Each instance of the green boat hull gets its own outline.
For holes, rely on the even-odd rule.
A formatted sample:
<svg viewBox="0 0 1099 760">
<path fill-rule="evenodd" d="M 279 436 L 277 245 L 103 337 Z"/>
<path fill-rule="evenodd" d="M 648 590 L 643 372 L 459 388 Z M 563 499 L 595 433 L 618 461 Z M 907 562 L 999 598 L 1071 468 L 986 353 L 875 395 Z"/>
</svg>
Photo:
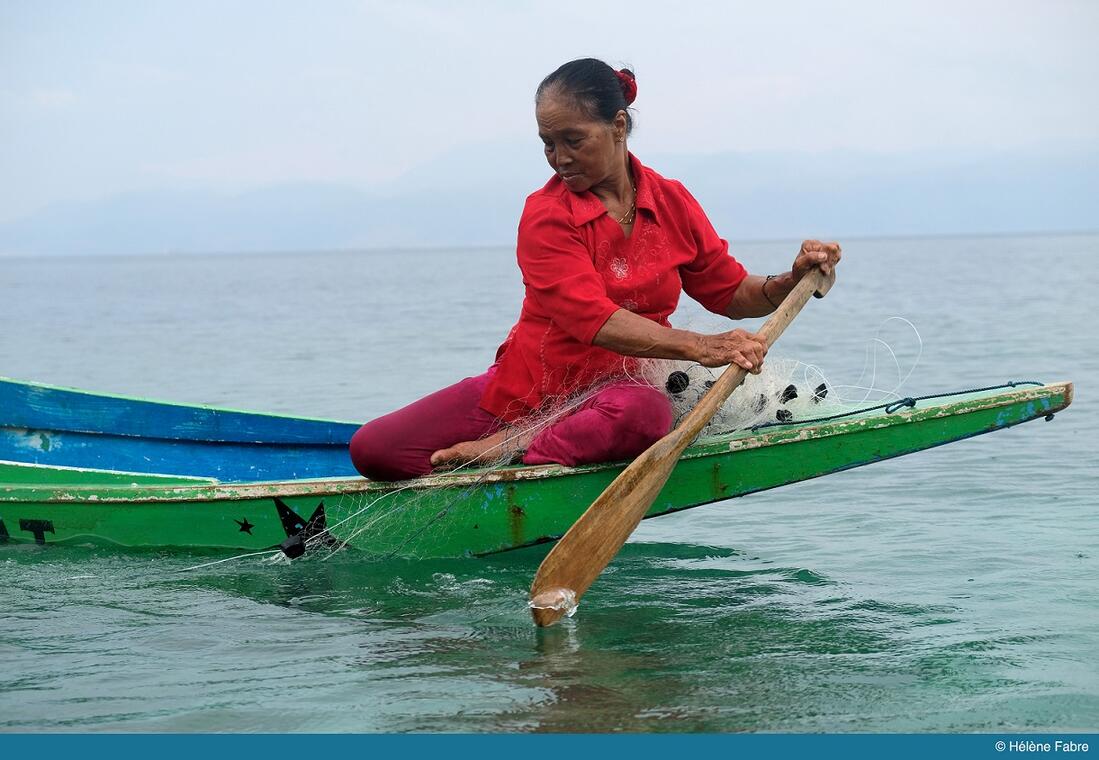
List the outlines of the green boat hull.
<svg viewBox="0 0 1099 760">
<path fill-rule="evenodd" d="M 308 544 L 348 545 L 372 557 L 449 557 L 491 554 L 553 540 L 562 535 L 623 468 L 623 462 L 575 468 L 556 466 L 516 467 L 436 475 L 400 483 L 378 483 L 355 478 L 232 484 L 182 478 L 160 483 L 149 477 L 56 469 L 12 471 L 0 468 L 0 541 L 51 543 L 106 543 L 125 547 L 226 549 L 256 551 L 277 547 L 292 536 L 312 537 Z M 975 393 L 888 414 L 880 412 L 824 422 L 768 428 L 700 441 L 688 449 L 646 516 L 653 517 L 825 475 L 986 433 L 1051 415 L 1072 403 L 1072 383 L 1058 383 L 994 393 Z"/>
</svg>

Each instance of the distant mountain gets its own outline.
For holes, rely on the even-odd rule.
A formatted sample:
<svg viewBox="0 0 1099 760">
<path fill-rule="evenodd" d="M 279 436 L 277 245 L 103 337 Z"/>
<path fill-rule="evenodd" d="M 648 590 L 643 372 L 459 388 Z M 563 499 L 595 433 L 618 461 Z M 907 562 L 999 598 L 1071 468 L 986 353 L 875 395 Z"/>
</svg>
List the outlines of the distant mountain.
<svg viewBox="0 0 1099 760">
<path fill-rule="evenodd" d="M 1070 154 L 1052 150 L 982 155 L 933 153 L 877 154 L 846 152 L 797 156 L 787 154 L 723 155 L 704 158 L 668 157 L 662 165 L 670 176 L 691 177 L 687 184 L 723 235 L 746 239 L 767 239 L 812 236 L 834 237 L 1043 232 L 1099 230 L 1099 150 Z"/>
<path fill-rule="evenodd" d="M 548 179 L 548 171 L 537 144 L 473 145 L 443 156 L 386 185 L 367 189 L 333 184 L 304 183 L 279 185 L 237 194 L 170 189 L 126 194 L 91 202 L 54 204 L 19 220 L 0 225 L 0 254 L 77 254 L 307 250 L 407 246 L 511 245 L 524 198 Z M 1002 154 L 920 153 L 882 155 L 847 150 L 821 154 L 731 153 L 703 156 L 642 154 L 642 159 L 666 176 L 681 179 L 704 206 L 722 236 L 735 240 L 781 238 L 1099 230 L 1099 151 L 1046 149 Z"/>
</svg>

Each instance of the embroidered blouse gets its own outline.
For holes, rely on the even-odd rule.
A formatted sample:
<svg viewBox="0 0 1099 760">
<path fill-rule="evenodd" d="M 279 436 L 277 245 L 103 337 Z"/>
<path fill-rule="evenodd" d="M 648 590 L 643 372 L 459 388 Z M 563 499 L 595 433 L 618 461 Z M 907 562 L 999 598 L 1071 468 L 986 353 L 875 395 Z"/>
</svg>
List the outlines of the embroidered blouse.
<svg viewBox="0 0 1099 760">
<path fill-rule="evenodd" d="M 496 370 L 480 399 L 480 407 L 510 423 L 603 380 L 629 371 L 630 359 L 591 343 L 611 314 L 624 308 L 667 327 L 682 290 L 711 312 L 723 314 L 747 271 L 729 252 L 728 243 L 719 237 L 699 204 L 679 182 L 662 177 L 630 154 L 629 159 L 636 186 L 636 216 L 629 238 L 592 192 L 572 193 L 556 175 L 542 188 L 528 197 L 519 225 L 517 257 L 526 292 L 519 319 L 496 354 Z"/>
</svg>

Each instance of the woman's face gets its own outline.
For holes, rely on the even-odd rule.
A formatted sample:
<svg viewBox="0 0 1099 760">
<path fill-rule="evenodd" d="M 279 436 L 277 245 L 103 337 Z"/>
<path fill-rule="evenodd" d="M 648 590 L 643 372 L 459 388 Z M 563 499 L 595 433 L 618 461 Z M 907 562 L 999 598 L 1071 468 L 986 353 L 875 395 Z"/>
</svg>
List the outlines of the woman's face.
<svg viewBox="0 0 1099 760">
<path fill-rule="evenodd" d="M 619 111 L 613 123 L 595 121 L 567 97 L 548 91 L 543 94 L 536 106 L 536 120 L 548 163 L 572 192 L 581 193 L 608 180 L 617 172 L 625 169 L 623 158 L 625 154 L 624 142 L 626 125 L 625 114 Z"/>
</svg>

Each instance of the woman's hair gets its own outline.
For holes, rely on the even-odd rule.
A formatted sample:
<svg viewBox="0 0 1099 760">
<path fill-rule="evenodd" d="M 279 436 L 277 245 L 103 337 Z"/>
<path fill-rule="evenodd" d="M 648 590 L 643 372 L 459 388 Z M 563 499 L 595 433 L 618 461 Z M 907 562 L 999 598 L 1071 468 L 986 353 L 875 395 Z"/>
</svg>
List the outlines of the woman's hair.
<svg viewBox="0 0 1099 760">
<path fill-rule="evenodd" d="M 600 59 L 584 58 L 565 63 L 543 79 L 536 91 L 536 103 L 546 90 L 553 90 L 570 98 L 592 118 L 611 123 L 619 111 L 626 111 L 627 135 L 632 131 L 633 120 L 628 107 L 636 96 L 636 80 L 633 72 L 625 68 L 618 72 Z"/>
</svg>

